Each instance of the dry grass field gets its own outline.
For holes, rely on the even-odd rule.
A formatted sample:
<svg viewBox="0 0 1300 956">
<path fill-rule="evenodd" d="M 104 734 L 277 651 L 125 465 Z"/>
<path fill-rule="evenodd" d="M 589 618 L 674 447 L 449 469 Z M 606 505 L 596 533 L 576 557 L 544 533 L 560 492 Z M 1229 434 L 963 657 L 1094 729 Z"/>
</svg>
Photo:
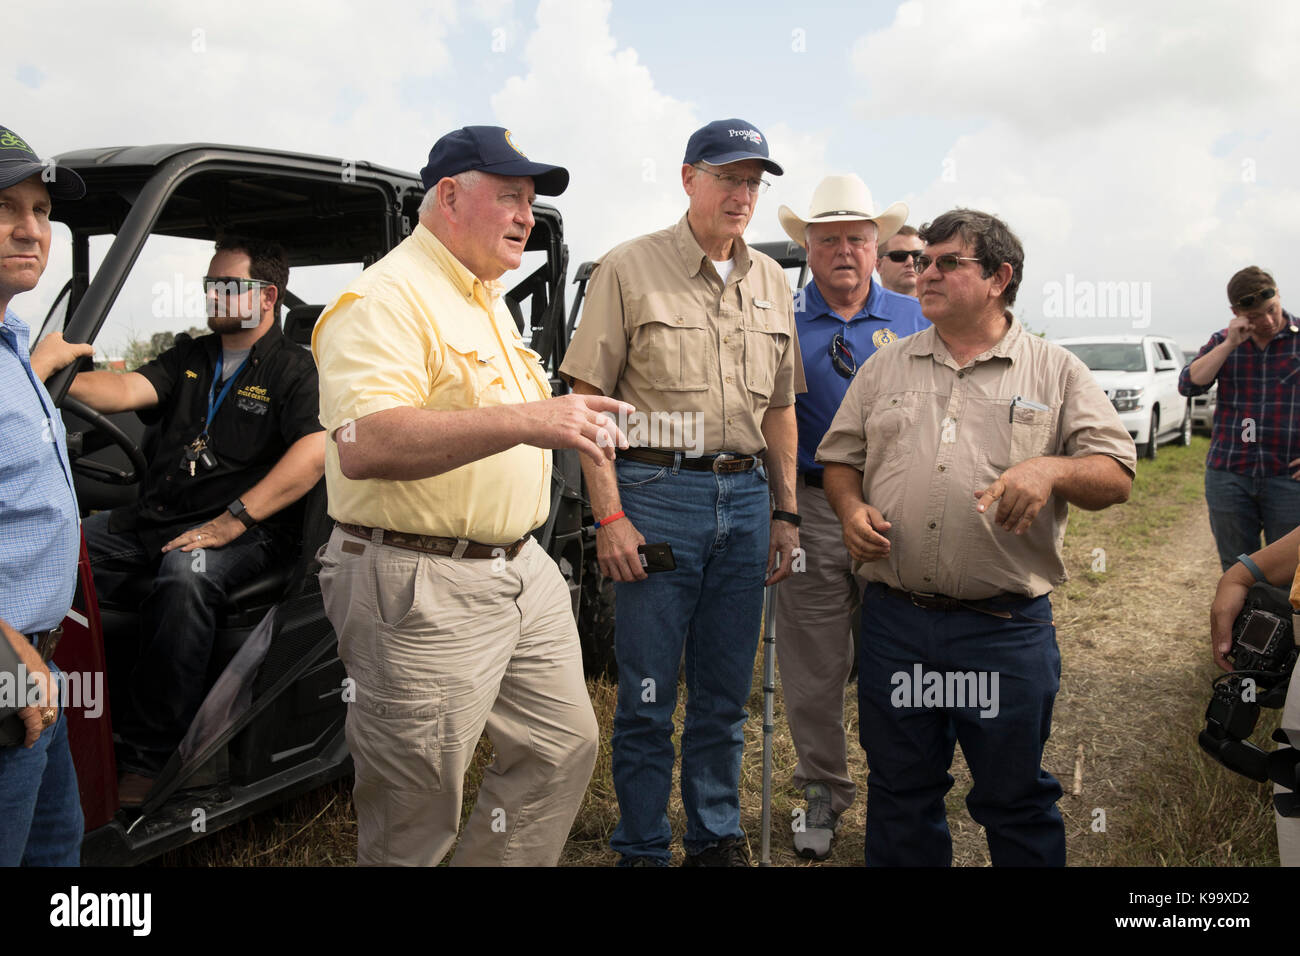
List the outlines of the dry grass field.
<svg viewBox="0 0 1300 956">
<path fill-rule="evenodd" d="M 1073 866 L 1144 866 L 1277 865 L 1269 790 L 1218 767 L 1195 744 L 1214 676 L 1208 645 L 1208 610 L 1219 571 L 1202 496 L 1203 463 L 1208 440 L 1198 437 L 1189 448 L 1163 447 L 1156 462 L 1141 462 L 1131 502 L 1098 514 L 1072 510 L 1066 546 L 1071 579 L 1053 595 L 1063 675 L 1044 763 L 1066 789 L 1060 806 L 1066 821 L 1068 863 Z M 355 857 L 356 828 L 348 780 L 321 790 L 160 858 L 158 864 L 190 866 L 349 865 Z M 802 801 L 789 784 L 795 760 L 778 693 L 774 742 L 773 864 L 787 866 L 859 866 L 862 862 L 867 763 L 857 743 L 856 685 L 844 692 L 852 772 L 859 785 L 859 799 L 847 814 L 831 859 L 819 864 L 797 858 L 790 843 L 791 813 Z M 566 866 L 608 866 L 617 860 L 606 844 L 619 816 L 610 774 L 609 742 L 616 690 L 604 681 L 588 685 L 602 730 L 602 751 L 561 862 Z M 751 701 L 742 785 L 743 822 L 757 860 L 761 798 L 761 651 Z M 956 865 L 988 866 L 987 845 L 963 804 L 971 783 L 958 749 L 948 807 Z M 491 749 L 483 740 L 466 788 L 466 814 Z M 670 805 L 675 861 L 680 861 L 684 815 L 676 795 Z M 1276 722 L 1276 712 L 1268 712 L 1254 739 L 1264 741 Z"/>
</svg>

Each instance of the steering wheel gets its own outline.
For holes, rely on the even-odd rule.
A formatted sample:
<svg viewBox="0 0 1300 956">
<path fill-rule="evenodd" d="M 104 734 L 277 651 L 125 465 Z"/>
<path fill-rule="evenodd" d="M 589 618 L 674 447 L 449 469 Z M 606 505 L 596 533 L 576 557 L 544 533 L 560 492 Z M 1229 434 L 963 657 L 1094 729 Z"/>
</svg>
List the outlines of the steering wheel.
<svg viewBox="0 0 1300 956">
<path fill-rule="evenodd" d="M 85 439 L 90 432 L 69 432 L 67 441 L 72 471 L 85 477 L 111 485 L 130 485 L 141 481 L 149 468 L 140 446 L 122 429 L 104 415 L 80 401 L 66 394 L 59 406 L 89 423 L 91 432 L 97 432 L 105 439 L 89 444 Z M 128 458 L 132 469 L 128 471 L 83 457 L 108 445 L 116 445 Z"/>
</svg>

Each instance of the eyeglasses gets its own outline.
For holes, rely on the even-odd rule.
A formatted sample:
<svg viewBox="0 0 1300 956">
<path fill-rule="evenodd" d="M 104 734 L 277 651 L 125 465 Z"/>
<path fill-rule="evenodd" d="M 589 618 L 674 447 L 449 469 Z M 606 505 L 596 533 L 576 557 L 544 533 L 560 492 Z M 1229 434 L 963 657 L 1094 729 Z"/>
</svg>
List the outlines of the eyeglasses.
<svg viewBox="0 0 1300 956">
<path fill-rule="evenodd" d="M 762 179 L 755 179 L 736 176 L 732 174 L 717 174 L 695 165 L 696 170 L 717 179 L 726 191 L 733 191 L 743 185 L 750 194 L 756 195 L 766 191 L 771 183 Z"/>
<path fill-rule="evenodd" d="M 959 268 L 962 261 L 980 262 L 977 257 L 963 257 L 950 253 L 933 258 L 926 255 L 921 255 L 916 258 L 916 268 L 919 273 L 924 273 L 932 263 L 936 265 L 941 273 L 950 273 Z"/>
<path fill-rule="evenodd" d="M 866 236 L 850 235 L 842 238 L 837 236 L 825 236 L 814 241 L 819 248 L 826 250 L 836 249 L 842 241 L 847 242 L 852 250 L 860 250 L 872 240 Z"/>
<path fill-rule="evenodd" d="M 230 297 L 242 295 L 259 287 L 273 285 L 267 281 L 241 277 L 213 276 L 204 276 L 202 281 L 205 295 L 215 293 L 220 297 Z"/>
<path fill-rule="evenodd" d="M 923 257 L 923 250 L 894 250 L 883 254 L 884 257 L 897 264 L 905 263 L 910 257 L 915 263 L 919 263 Z"/>
<path fill-rule="evenodd" d="M 842 334 L 837 332 L 831 341 L 828 351 L 833 366 L 836 372 L 846 379 L 852 379 L 857 369 L 857 363 Z"/>
<path fill-rule="evenodd" d="M 1248 309 L 1258 303 L 1264 302 L 1276 295 L 1276 288 L 1268 288 L 1255 293 L 1246 295 L 1242 297 L 1235 303 L 1234 308 L 1244 309 Z"/>
</svg>

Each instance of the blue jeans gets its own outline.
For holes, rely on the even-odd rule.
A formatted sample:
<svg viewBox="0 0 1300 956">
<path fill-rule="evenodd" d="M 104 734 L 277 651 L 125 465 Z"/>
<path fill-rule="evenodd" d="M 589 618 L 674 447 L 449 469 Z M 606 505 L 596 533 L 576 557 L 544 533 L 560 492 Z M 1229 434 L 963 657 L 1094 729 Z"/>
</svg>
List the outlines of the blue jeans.
<svg viewBox="0 0 1300 956">
<path fill-rule="evenodd" d="M 1251 477 L 1224 470 L 1206 468 L 1205 474 L 1205 494 L 1212 530 L 1224 572 L 1234 564 L 1240 554 L 1251 554 L 1260 549 L 1260 533 L 1264 534 L 1266 544 L 1270 544 L 1284 536 L 1300 524 L 1300 482 L 1287 475 L 1263 477 Z"/>
<path fill-rule="evenodd" d="M 216 613 L 230 590 L 285 557 L 275 534 L 259 524 L 223 547 L 192 551 L 149 552 L 134 532 L 114 533 L 108 530 L 109 513 L 101 512 L 84 520 L 83 530 L 100 600 L 112 600 L 116 591 L 129 580 L 152 575 L 153 584 L 141 607 L 140 654 L 130 677 L 130 702 L 124 710 L 115 705 L 114 730 L 123 738 L 118 761 L 120 769 L 156 777 L 181 741 L 206 692 L 206 679 L 216 632 Z"/>
<path fill-rule="evenodd" d="M 959 740 L 975 784 L 965 801 L 973 819 L 985 828 L 993 865 L 1065 865 L 1065 826 L 1056 804 L 1063 792 L 1055 778 L 1041 767 L 1042 749 L 1049 735 L 1053 701 L 1059 686 L 1060 663 L 1049 597 L 1010 599 L 998 606 L 1014 616 L 1008 621 L 975 611 L 927 611 L 889 594 L 881 584 L 870 584 L 865 591 L 859 657 L 860 737 L 869 765 L 865 857 L 868 866 L 951 866 L 952 852 L 944 799 L 954 781 L 948 771 Z M 922 675 L 938 671 L 947 690 L 949 674 L 984 673 L 992 704 L 973 703 L 966 684 L 964 707 L 954 692 L 929 700 L 916 680 L 918 664 Z"/>
<path fill-rule="evenodd" d="M 58 719 L 52 727 L 45 729 L 31 749 L 19 745 L 0 748 L 0 867 L 27 866 L 79 866 L 84 823 L 75 771 L 68 741 L 66 716 L 60 706 Z M 55 674 L 59 669 L 51 662 L 50 671 Z"/>
<path fill-rule="evenodd" d="M 609 845 L 626 857 L 646 856 L 667 864 L 672 834 L 667 812 L 675 754 L 672 739 L 678 676 L 684 653 L 687 700 L 682 740 L 681 794 L 688 822 L 683 844 L 690 855 L 701 852 L 728 837 L 741 836 L 739 790 L 744 724 L 758 643 L 770 525 L 767 473 L 761 469 L 734 474 L 687 471 L 619 459 L 616 465 L 623 510 L 648 543 L 670 542 L 677 570 L 652 574 L 644 581 L 616 584 L 616 652 L 619 674 L 611 772 L 622 815 Z"/>
</svg>

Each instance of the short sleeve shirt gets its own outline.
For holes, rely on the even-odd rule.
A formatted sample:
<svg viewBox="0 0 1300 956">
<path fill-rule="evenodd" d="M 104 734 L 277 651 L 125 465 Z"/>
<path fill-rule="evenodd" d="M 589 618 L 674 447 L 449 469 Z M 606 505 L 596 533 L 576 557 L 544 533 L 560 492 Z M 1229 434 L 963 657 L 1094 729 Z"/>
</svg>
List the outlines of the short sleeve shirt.
<svg viewBox="0 0 1300 956">
<path fill-rule="evenodd" d="M 348 440 L 348 428 L 359 418 L 397 408 L 456 411 L 541 400 L 550 396 L 550 386 L 537 353 L 525 346 L 501 297 L 501 285 L 480 281 L 422 224 L 411 235 L 366 271 L 324 310 L 314 329 L 312 347 L 321 371 L 321 421 L 332 435 L 325 456 L 330 515 L 337 521 L 410 533 L 467 539 L 493 545 L 512 542 L 544 523 L 550 509 L 551 451 L 522 444 L 433 477 L 415 480 L 347 479 L 339 467 L 338 442 Z"/>
<path fill-rule="evenodd" d="M 1131 475 L 1135 474 L 1136 450 L 1116 411 L 1085 365 L 1069 351 L 1029 334 L 1008 314 L 1009 328 L 999 343 L 960 370 L 932 327 L 875 354 L 859 371 L 817 452 L 817 461 L 846 463 L 863 473 L 863 498 L 891 522 L 889 557 L 854 565 L 859 578 L 900 589 L 976 600 L 1004 593 L 1038 597 L 1067 579 L 1061 552 L 1067 517 L 1067 502 L 1053 495 L 1023 536 L 1007 532 L 994 523 L 995 508 L 977 513 L 974 492 L 989 487 L 1007 468 L 1033 457 L 1110 455 Z"/>
<path fill-rule="evenodd" d="M 148 548 L 155 550 L 183 531 L 211 520 L 242 494 L 262 480 L 294 442 L 319 430 L 317 371 L 308 351 L 285 339 L 277 323 L 256 341 L 211 420 L 206 441 L 218 464 L 210 471 L 197 464 L 193 477 L 181 465 L 185 450 L 204 430 L 217 360 L 222 354 L 221 337 L 214 333 L 196 338 L 180 335 L 173 347 L 137 370 L 155 387 L 159 404 L 138 413 L 147 425 L 157 424 L 160 430 L 141 495 L 135 504 L 114 510 L 109 526 L 112 531 L 134 530 Z M 301 509 L 291 506 L 272 516 L 266 524 L 291 531 L 301 524 Z M 214 402 L 224 383 L 216 383 Z"/>
<path fill-rule="evenodd" d="M 879 349 L 930 326 L 916 299 L 887 290 L 874 279 L 862 308 L 847 323 L 829 307 L 814 279 L 794 295 L 795 317 L 807 389 L 796 401 L 798 429 L 798 469 L 800 473 L 820 474 L 823 467 L 815 462 L 816 450 L 849 388 L 850 380 L 836 370 L 829 352 L 836 335 L 841 336 L 854 361 L 860 366 Z"/>
<path fill-rule="evenodd" d="M 732 244 L 734 266 L 725 284 L 695 238 L 685 216 L 675 226 L 619 245 L 599 261 L 588 284 L 583 314 L 561 366 L 561 373 L 635 406 L 638 412 L 693 418 L 703 437 L 696 448 L 655 438 L 665 431 L 653 428 L 654 437 L 628 433 L 630 443 L 710 454 L 726 451 L 752 455 L 766 450 L 760 424 L 768 408 L 789 406 L 804 387 L 789 284 L 778 263 L 736 239 Z"/>
</svg>

